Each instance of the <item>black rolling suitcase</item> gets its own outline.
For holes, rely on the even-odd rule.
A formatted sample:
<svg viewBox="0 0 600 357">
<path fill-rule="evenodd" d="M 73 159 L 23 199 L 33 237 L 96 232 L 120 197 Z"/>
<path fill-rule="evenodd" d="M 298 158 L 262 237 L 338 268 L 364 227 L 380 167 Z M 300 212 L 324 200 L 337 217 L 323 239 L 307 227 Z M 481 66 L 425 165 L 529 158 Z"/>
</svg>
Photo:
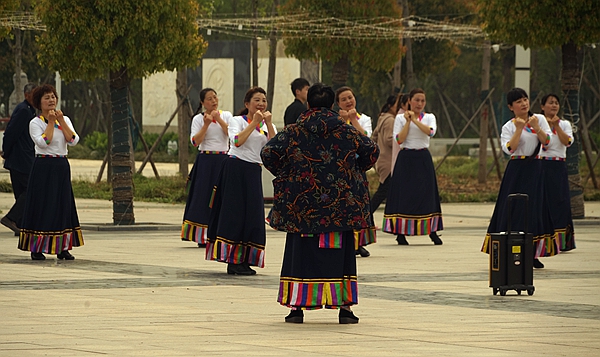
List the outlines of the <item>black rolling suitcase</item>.
<svg viewBox="0 0 600 357">
<path fill-rule="evenodd" d="M 519 193 L 509 195 L 507 204 L 508 208 L 508 222 L 507 232 L 491 233 L 489 252 L 489 276 L 490 278 L 489 285 L 492 289 L 495 296 L 499 291 L 501 296 L 505 296 L 508 290 L 515 290 L 519 296 L 522 291 L 527 291 L 528 295 L 533 295 L 535 288 L 533 285 L 533 237 L 532 233 L 528 233 L 528 223 L 529 217 L 525 216 L 525 227 L 524 232 L 511 232 L 511 202 L 516 199 L 523 200 L 526 207 L 526 212 L 528 212 L 528 195 Z"/>
</svg>

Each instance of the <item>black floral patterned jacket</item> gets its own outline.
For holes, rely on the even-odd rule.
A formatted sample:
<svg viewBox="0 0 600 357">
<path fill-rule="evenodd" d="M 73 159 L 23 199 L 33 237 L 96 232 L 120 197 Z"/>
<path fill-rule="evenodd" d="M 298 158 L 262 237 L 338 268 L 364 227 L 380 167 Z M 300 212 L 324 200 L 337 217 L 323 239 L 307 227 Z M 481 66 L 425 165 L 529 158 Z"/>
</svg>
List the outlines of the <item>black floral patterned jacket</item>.
<svg viewBox="0 0 600 357">
<path fill-rule="evenodd" d="M 378 158 L 379 150 L 376 143 L 353 127 L 340 120 L 336 112 L 325 108 L 312 108 L 301 115 L 296 124 L 288 125 L 263 147 L 261 155 L 265 167 L 277 177 L 273 180 L 274 190 L 274 205 L 269 217 L 271 226 L 278 230 L 295 233 L 311 233 L 338 232 L 359 229 L 368 227 L 370 221 L 368 183 L 364 172 L 371 168 Z"/>
</svg>

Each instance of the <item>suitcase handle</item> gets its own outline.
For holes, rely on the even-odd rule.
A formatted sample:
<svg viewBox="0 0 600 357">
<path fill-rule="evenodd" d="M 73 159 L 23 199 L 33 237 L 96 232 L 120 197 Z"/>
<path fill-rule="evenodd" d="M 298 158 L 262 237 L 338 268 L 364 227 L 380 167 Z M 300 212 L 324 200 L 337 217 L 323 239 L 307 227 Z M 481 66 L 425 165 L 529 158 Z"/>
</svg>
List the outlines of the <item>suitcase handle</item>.
<svg viewBox="0 0 600 357">
<path fill-rule="evenodd" d="M 511 223 L 512 219 L 511 204 L 513 200 L 517 199 L 525 201 L 525 223 L 524 232 L 525 234 L 529 233 L 528 230 L 528 219 L 529 221 L 528 212 L 528 207 L 529 203 L 528 201 L 529 197 L 527 194 L 519 193 L 515 193 L 513 194 L 509 194 L 507 203 L 508 207 L 508 211 L 507 230 L 508 234 L 512 233 L 511 230 Z"/>
</svg>

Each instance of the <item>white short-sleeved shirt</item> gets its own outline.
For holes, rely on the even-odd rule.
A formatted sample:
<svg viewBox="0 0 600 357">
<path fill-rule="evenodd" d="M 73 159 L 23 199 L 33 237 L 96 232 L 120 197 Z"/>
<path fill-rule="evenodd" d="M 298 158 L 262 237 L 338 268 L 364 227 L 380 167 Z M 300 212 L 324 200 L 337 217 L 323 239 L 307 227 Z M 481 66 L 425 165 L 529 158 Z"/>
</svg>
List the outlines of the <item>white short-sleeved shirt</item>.
<svg viewBox="0 0 600 357">
<path fill-rule="evenodd" d="M 228 129 L 230 146 L 228 154 L 248 162 L 262 164 L 262 160 L 260 154 L 262 148 L 270 138 L 268 136 L 268 132 L 266 126 L 267 124 L 263 121 L 261 124 L 262 133 L 257 130 L 253 130 L 244 144 L 239 147 L 235 145 L 238 134 L 244 130 L 249 124 L 243 116 L 234 116 L 229 123 Z M 274 132 L 277 132 L 274 123 L 273 125 Z"/>
<path fill-rule="evenodd" d="M 573 141 L 573 136 L 572 127 L 570 122 L 565 120 L 559 120 L 558 124 L 563 131 L 568 135 L 569 139 L 568 145 L 564 145 L 560 140 L 559 136 L 554 132 L 550 132 L 550 144 L 544 150 L 540 151 L 540 157 L 551 157 L 566 158 L 567 147 L 569 147 Z"/>
<path fill-rule="evenodd" d="M 227 152 L 229 148 L 229 140 L 228 135 L 224 133 L 220 124 L 213 121 L 208 127 L 206 134 L 202 142 L 198 146 L 198 151 L 218 151 Z M 193 145 L 194 143 L 193 138 L 201 129 L 204 125 L 203 117 L 204 118 L 203 112 L 195 116 L 192 120 L 190 139 Z M 229 124 L 233 115 L 227 111 L 219 111 L 221 117 L 225 123 Z"/>
<path fill-rule="evenodd" d="M 52 140 L 48 145 L 42 135 L 45 131 L 48 125 L 45 121 L 38 116 L 30 121 L 29 126 L 30 136 L 35 145 L 35 155 L 55 155 L 66 156 L 68 153 L 67 146 L 75 146 L 79 141 L 80 137 L 75 131 L 72 123 L 68 117 L 64 116 L 65 121 L 68 126 L 73 132 L 75 136 L 75 139 L 69 142 L 65 138 L 61 129 L 60 129 L 55 126 Z"/>
<path fill-rule="evenodd" d="M 410 123 L 411 127 L 405 140 L 400 145 L 400 149 L 418 149 L 429 148 L 431 136 L 432 138 L 437 131 L 437 123 L 435 115 L 431 113 L 422 113 L 421 122 L 429 127 L 431 131 L 430 135 L 423 133 L 415 123 Z M 394 140 L 397 142 L 397 136 L 406 124 L 407 120 L 403 114 L 398 114 L 395 119 L 393 133 Z"/>
<path fill-rule="evenodd" d="M 532 128 L 527 125 L 523 128 L 523 132 L 521 135 L 519 143 L 517 148 L 510 148 L 515 151 L 511 152 L 508 147 L 508 144 L 517 129 L 514 123 L 514 118 L 505 123 L 502 128 L 501 139 L 502 149 L 505 153 L 514 157 L 517 156 L 529 156 L 534 153 L 538 145 L 539 141 L 536 133 L 532 132 Z M 540 127 L 547 135 L 551 132 L 547 121 L 543 115 L 533 114 L 538 118 Z"/>
</svg>

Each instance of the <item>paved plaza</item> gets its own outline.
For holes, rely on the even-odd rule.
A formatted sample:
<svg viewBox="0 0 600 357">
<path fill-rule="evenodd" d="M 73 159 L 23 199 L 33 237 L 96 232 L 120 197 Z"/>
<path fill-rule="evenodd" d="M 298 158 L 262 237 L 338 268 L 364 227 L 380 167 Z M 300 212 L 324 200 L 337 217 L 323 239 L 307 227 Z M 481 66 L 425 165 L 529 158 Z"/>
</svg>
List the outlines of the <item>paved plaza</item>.
<svg viewBox="0 0 600 357">
<path fill-rule="evenodd" d="M 266 267 L 253 277 L 227 276 L 225 264 L 204 260 L 203 250 L 178 238 L 184 205 L 179 204 L 157 204 L 138 202 L 135 208 L 136 222 L 160 224 L 161 230 L 141 231 L 84 230 L 85 246 L 73 249 L 74 261 L 59 261 L 49 254 L 46 261 L 32 261 L 27 253 L 16 249 L 18 238 L 0 225 L 0 356 L 375 356 L 600 356 L 600 218 L 600 203 L 586 202 L 586 219 L 575 223 L 577 250 L 541 260 L 547 268 L 534 271 L 535 295 L 509 293 L 505 297 L 493 296 L 488 284 L 488 256 L 479 251 L 488 221 L 493 209 L 493 204 L 442 204 L 445 229 L 441 236 L 445 245 L 435 247 L 426 236 L 408 237 L 409 246 L 396 246 L 393 235 L 378 233 L 378 243 L 369 246 L 371 258 L 357 258 L 359 278 L 359 304 L 353 309 L 361 322 L 356 325 L 338 325 L 337 311 L 323 310 L 305 312 L 304 324 L 288 324 L 283 321 L 289 310 L 277 304 L 278 278 L 285 238 L 283 233 L 267 229 Z M 82 226 L 92 228 L 112 222 L 112 203 L 107 201 L 80 199 L 77 206 Z M 0 210 L 5 213 L 14 201 L 11 194 L 0 193 Z M 376 221 L 381 222 L 382 210 L 376 212 Z"/>
</svg>

